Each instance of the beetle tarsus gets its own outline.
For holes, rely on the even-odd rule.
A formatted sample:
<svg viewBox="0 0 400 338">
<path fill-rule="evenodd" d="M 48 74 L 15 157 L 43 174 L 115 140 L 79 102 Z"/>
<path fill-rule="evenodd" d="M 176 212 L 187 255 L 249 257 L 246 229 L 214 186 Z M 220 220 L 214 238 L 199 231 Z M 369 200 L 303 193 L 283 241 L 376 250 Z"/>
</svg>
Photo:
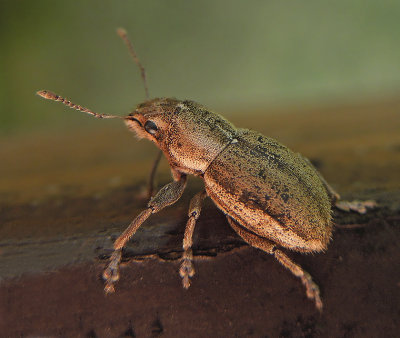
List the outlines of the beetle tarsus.
<svg viewBox="0 0 400 338">
<path fill-rule="evenodd" d="M 190 278 L 194 276 L 195 272 L 195 270 L 192 261 L 193 257 L 192 256 L 191 249 L 190 252 L 185 252 L 179 272 L 179 273 L 182 278 L 182 284 L 185 289 L 188 289 L 190 286 Z"/>
<path fill-rule="evenodd" d="M 361 214 L 365 214 L 368 210 L 369 209 L 373 209 L 377 207 L 377 203 L 376 202 L 372 200 L 362 201 L 359 200 L 349 201 L 340 200 L 335 203 L 335 207 L 339 209 L 340 210 L 350 212 L 352 211 L 357 212 Z"/>
<path fill-rule="evenodd" d="M 106 283 L 106 286 L 105 284 L 104 290 L 106 294 L 110 294 L 115 292 L 115 288 L 113 284 L 114 283 Z"/>
<path fill-rule="evenodd" d="M 320 295 L 320 291 L 318 285 L 314 282 L 313 281 L 310 274 L 309 274 L 303 270 L 303 276 L 301 277 L 303 285 L 305 285 L 307 297 L 312 300 L 314 300 L 316 307 L 320 312 L 322 312 L 323 306 L 322 299 L 321 301 Z"/>
<path fill-rule="evenodd" d="M 102 276 L 103 278 L 106 282 L 104 289 L 107 294 L 115 292 L 114 284 L 119 280 L 120 276 L 119 271 L 119 267 L 122 255 L 122 250 L 120 249 L 114 251 L 110 258 L 110 262 L 108 266 L 104 271 Z"/>
</svg>

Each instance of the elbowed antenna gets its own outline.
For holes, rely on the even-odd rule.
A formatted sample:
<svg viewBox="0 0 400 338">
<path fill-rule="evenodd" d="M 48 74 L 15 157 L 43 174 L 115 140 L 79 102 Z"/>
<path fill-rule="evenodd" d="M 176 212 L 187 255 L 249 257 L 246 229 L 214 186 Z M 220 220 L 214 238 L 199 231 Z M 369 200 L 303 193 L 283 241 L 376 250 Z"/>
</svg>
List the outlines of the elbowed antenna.
<svg viewBox="0 0 400 338">
<path fill-rule="evenodd" d="M 149 93 L 146 78 L 146 74 L 145 69 L 140 62 L 140 61 L 134 49 L 132 44 L 128 38 L 126 30 L 122 28 L 117 28 L 117 33 L 121 38 L 127 46 L 132 57 L 135 63 L 136 63 L 140 70 L 144 86 L 147 101 L 149 98 Z"/>
<path fill-rule="evenodd" d="M 71 108 L 82 112 L 87 113 L 97 118 L 105 119 L 108 118 L 116 118 L 123 119 L 126 117 L 105 114 L 101 114 L 94 112 L 89 109 L 73 103 L 69 100 L 62 97 L 52 92 L 46 90 L 42 90 L 37 92 L 37 96 L 38 95 L 46 99 L 60 102 L 67 106 Z"/>
</svg>

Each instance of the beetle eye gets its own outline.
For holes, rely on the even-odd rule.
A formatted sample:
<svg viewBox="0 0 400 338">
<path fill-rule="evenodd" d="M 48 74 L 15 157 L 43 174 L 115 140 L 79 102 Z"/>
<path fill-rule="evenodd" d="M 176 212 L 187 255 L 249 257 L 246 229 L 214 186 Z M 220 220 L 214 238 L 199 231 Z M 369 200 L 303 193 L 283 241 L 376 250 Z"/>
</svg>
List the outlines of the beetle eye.
<svg viewBox="0 0 400 338">
<path fill-rule="evenodd" d="M 153 135 L 157 132 L 158 128 L 156 124 L 152 121 L 149 120 L 145 122 L 144 127 L 147 132 Z"/>
</svg>

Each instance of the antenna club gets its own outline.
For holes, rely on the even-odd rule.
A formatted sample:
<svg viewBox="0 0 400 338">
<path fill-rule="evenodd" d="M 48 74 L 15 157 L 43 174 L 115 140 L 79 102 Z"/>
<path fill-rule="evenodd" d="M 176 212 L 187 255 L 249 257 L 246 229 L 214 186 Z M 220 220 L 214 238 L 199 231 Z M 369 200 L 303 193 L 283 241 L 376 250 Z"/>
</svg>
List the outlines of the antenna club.
<svg viewBox="0 0 400 338">
<path fill-rule="evenodd" d="M 50 91 L 44 90 L 40 90 L 39 92 L 38 90 L 36 94 L 46 99 L 52 100 L 56 100 L 60 97 L 54 93 Z"/>
<path fill-rule="evenodd" d="M 117 27 L 117 34 L 121 37 L 126 37 L 127 35 L 127 31 L 123 28 L 119 27 L 118 29 Z"/>
</svg>

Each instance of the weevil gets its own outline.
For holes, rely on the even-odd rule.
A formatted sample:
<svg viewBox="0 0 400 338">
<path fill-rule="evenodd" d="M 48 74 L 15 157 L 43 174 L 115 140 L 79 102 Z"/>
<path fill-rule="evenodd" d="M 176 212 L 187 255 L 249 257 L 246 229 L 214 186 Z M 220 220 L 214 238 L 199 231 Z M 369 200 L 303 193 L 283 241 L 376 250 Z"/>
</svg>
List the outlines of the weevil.
<svg viewBox="0 0 400 338">
<path fill-rule="evenodd" d="M 322 304 L 319 288 L 308 273 L 290 259 L 281 249 L 287 249 L 303 253 L 318 252 L 326 249 L 332 234 L 332 206 L 361 213 L 375 206 L 373 201 L 343 201 L 306 157 L 291 150 L 277 141 L 252 130 L 237 128 L 222 116 L 193 101 L 170 98 L 149 99 L 145 72 L 124 30 L 119 29 L 118 33 L 123 39 L 140 69 L 148 100 L 138 105 L 134 111 L 125 117 L 96 113 L 46 90 L 36 92 L 43 98 L 61 102 L 69 107 L 89 114 L 97 118 L 120 118 L 138 137 L 152 141 L 165 156 L 171 168 L 173 181 L 162 187 L 148 203 L 146 207 L 116 240 L 109 264 L 103 274 L 106 293 L 115 292 L 114 284 L 120 279 L 119 267 L 124 246 L 149 216 L 178 201 L 186 186 L 187 175 L 200 176 L 204 182 L 204 189 L 191 198 L 183 242 L 183 254 L 179 273 L 182 279 L 183 287 L 187 289 L 195 272 L 193 264 L 192 239 L 196 222 L 199 218 L 203 200 L 208 196 L 225 215 L 230 225 L 245 242 L 272 255 L 285 267 L 301 280 L 306 289 L 307 297 L 314 301 L 317 309 L 322 310 Z M 149 190 L 151 191 L 153 177 L 159 159 L 159 155 L 152 169 Z"/>
</svg>

